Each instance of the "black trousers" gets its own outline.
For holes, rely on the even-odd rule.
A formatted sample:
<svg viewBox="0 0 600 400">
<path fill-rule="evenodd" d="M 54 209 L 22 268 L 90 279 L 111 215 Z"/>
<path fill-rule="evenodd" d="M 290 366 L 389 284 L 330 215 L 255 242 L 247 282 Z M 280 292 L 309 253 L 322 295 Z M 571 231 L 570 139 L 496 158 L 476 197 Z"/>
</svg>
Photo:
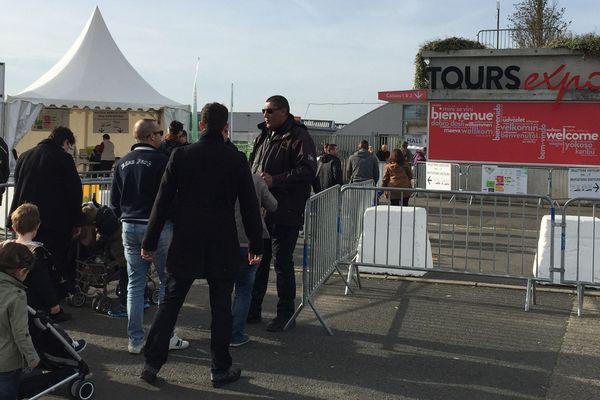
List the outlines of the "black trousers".
<svg viewBox="0 0 600 400">
<path fill-rule="evenodd" d="M 147 338 L 144 354 L 146 359 L 146 364 L 158 371 L 167 362 L 169 342 L 177 320 L 179 312 L 183 304 L 194 279 L 180 278 L 169 275 L 167 279 L 164 300 L 159 306 Z M 231 296 L 234 284 L 234 279 L 207 279 L 209 287 L 209 294 L 211 310 L 211 363 L 210 368 L 213 373 L 225 372 L 231 367 L 232 360 L 229 350 L 232 329 Z"/>
<path fill-rule="evenodd" d="M 59 298 L 65 298 L 68 294 L 73 292 L 76 273 L 75 259 L 76 253 L 75 243 L 70 236 L 53 231 L 45 230 L 40 230 L 34 240 L 38 241 L 43 243 L 45 248 L 52 254 L 56 272 L 50 271 L 51 277 L 56 284 L 56 291 Z"/>
<path fill-rule="evenodd" d="M 296 244 L 300 227 L 296 226 L 273 225 L 268 227 L 272 239 L 265 239 L 265 250 L 260 264 L 257 270 L 255 281 L 252 294 L 252 299 L 249 316 L 254 317 L 260 316 L 262 311 L 262 304 L 267 288 L 270 265 L 272 256 L 274 259 L 274 267 L 276 275 L 277 292 L 278 296 L 277 311 L 277 319 L 289 319 L 293 314 L 295 309 L 296 286 L 293 259 L 293 254 Z"/>
</svg>

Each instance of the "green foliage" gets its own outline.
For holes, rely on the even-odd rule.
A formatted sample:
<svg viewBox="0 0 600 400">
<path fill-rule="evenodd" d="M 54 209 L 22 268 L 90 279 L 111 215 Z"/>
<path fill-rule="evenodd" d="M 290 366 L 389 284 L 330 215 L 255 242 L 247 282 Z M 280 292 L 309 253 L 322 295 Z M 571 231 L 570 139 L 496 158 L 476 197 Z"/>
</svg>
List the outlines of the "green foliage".
<svg viewBox="0 0 600 400">
<path fill-rule="evenodd" d="M 515 12 L 508 17 L 512 24 L 508 27 L 515 30 L 512 35 L 519 48 L 533 48 L 546 47 L 551 41 L 568 36 L 567 30 L 572 21 L 564 21 L 564 14 L 565 8 L 559 8 L 557 0 L 523 0 L 515 5 Z"/>
<path fill-rule="evenodd" d="M 422 52 L 429 51 L 445 52 L 449 51 L 468 49 L 485 49 L 485 46 L 476 41 L 463 38 L 451 37 L 451 38 L 429 41 L 422 45 L 416 55 L 415 60 L 415 68 L 414 89 L 428 89 L 430 84 L 428 74 L 426 70 L 427 66 Z"/>
<path fill-rule="evenodd" d="M 571 38 L 567 38 L 557 39 L 550 42 L 547 47 L 552 48 L 565 48 L 582 52 L 585 56 L 600 57 L 600 36 L 592 33 L 581 35 L 577 35 Z"/>
</svg>

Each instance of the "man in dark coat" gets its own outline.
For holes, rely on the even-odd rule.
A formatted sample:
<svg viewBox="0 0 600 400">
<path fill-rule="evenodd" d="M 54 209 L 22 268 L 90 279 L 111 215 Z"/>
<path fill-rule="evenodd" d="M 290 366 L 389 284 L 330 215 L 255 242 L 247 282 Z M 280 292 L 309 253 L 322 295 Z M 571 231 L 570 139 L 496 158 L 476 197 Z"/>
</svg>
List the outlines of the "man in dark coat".
<svg viewBox="0 0 600 400">
<path fill-rule="evenodd" d="M 334 144 L 329 144 L 327 148 L 326 154 L 319 158 L 317 174 L 320 183 L 321 191 L 336 185 L 343 185 L 343 179 L 341 162 L 337 155 L 337 146 Z"/>
<path fill-rule="evenodd" d="M 217 387 L 239 379 L 241 370 L 233 367 L 229 349 L 232 328 L 231 295 L 239 267 L 239 247 L 234 210 L 235 202 L 239 199 L 243 223 L 249 242 L 249 263 L 257 263 L 263 251 L 261 216 L 251 174 L 243 154 L 226 145 L 224 133 L 227 129 L 228 112 L 226 107 L 217 103 L 209 103 L 202 109 L 201 126 L 204 130 L 198 142 L 174 151 L 167 165 L 142 244 L 142 256 L 151 259 L 156 248 L 162 228 L 170 211 L 174 210 L 173 238 L 167 255 L 167 267 L 168 275 L 164 300 L 160 305 L 147 339 L 145 354 L 146 360 L 141 378 L 149 382 L 155 381 L 157 373 L 167 359 L 169 339 L 187 292 L 196 278 L 206 278 L 209 288 L 211 311 L 211 382 Z"/>
<path fill-rule="evenodd" d="M 83 217 L 81 206 L 83 196 L 82 191 L 82 185 L 73 158 L 70 153 L 75 142 L 74 133 L 67 127 L 57 127 L 51 133 L 48 138 L 39 143 L 36 147 L 25 152 L 18 158 L 15 170 L 15 191 L 10 211 L 11 213 L 20 205 L 26 202 L 35 204 L 38 208 L 40 213 L 41 225 L 35 240 L 43 243 L 53 256 L 58 270 L 68 281 L 68 287 L 72 284 L 74 277 L 74 263 L 68 262 L 68 253 L 72 238 L 80 233 Z"/>
<path fill-rule="evenodd" d="M 260 322 L 262 303 L 267 287 L 271 256 L 271 243 L 277 282 L 278 303 L 276 317 L 267 326 L 267 330 L 273 332 L 282 331 L 295 310 L 296 285 L 293 263 L 293 254 L 300 228 L 303 224 L 303 215 L 306 202 L 310 195 L 311 185 L 316 175 L 316 149 L 305 125 L 297 121 L 290 112 L 288 100 L 284 97 L 278 95 L 268 98 L 263 109 L 264 122 L 258 125 L 262 133 L 256 138 L 250 160 L 252 172 L 261 175 L 279 204 L 277 210 L 266 214 L 265 222 L 270 231 L 271 239 L 265 249 L 265 254 L 257 272 L 248 319 L 250 323 Z"/>
</svg>

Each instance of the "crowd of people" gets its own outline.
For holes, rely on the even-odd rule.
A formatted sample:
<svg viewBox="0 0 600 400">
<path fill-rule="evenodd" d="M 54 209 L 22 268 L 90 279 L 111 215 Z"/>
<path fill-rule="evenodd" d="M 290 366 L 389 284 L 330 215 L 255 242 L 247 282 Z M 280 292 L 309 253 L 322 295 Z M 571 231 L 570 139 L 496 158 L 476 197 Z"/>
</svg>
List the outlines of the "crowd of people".
<svg viewBox="0 0 600 400">
<path fill-rule="evenodd" d="M 182 122 L 172 121 L 165 136 L 155 120 L 143 119 L 136 122 L 133 131 L 135 143 L 126 155 L 115 161 L 114 146 L 107 133 L 96 149 L 100 167 L 113 170 L 109 209 L 120 222 L 122 246 L 125 260 L 121 290 L 126 290 L 126 300 L 108 315 L 127 318 L 127 352 L 144 356 L 141 378 L 152 384 L 167 360 L 169 350 L 185 350 L 190 343 L 176 335 L 176 323 L 187 294 L 195 278 L 208 281 L 211 313 L 210 371 L 212 384 L 218 387 L 240 379 L 241 369 L 233 367 L 229 347 L 238 347 L 250 342 L 245 325 L 263 323 L 263 305 L 271 264 L 276 275 L 277 302 L 274 318 L 265 324 L 266 331 L 279 332 L 294 328 L 296 289 L 293 255 L 303 222 L 303 211 L 312 189 L 317 192 L 345 182 L 336 144 L 326 144 L 320 157 L 306 127 L 292 115 L 286 98 L 276 94 L 267 99 L 262 110 L 264 119 L 248 160 L 229 139 L 228 109 L 219 103 L 208 103 L 202 110 L 199 126 L 202 133 L 198 142 L 190 145 Z M 75 290 L 76 278 L 72 246 L 84 222 L 81 181 L 70 153 L 75 143 L 75 135 L 67 127 L 56 127 L 45 140 L 21 155 L 14 170 L 15 188 L 8 225 L 15 233 L 17 240 L 0 243 L 0 307 L 7 311 L 0 318 L 2 356 L 0 360 L 0 391 L 13 399 L 22 367 L 35 367 L 38 358 L 27 332 L 26 304 L 49 315 L 54 322 L 63 322 L 72 317 L 62 309 L 61 302 Z M 411 188 L 412 171 L 409 163 L 425 161 L 425 153 L 419 149 L 413 157 L 405 142 L 400 149 L 389 150 L 385 143 L 374 155 L 367 141 L 362 141 L 357 151 L 347 160 L 345 173 L 350 183 L 371 180 L 375 183 L 380 179 L 379 162 L 386 161 L 381 183 L 385 187 Z M 159 283 L 158 309 L 148 333 L 143 328 L 147 276 L 153 264 Z M 407 204 L 408 196 L 392 191 L 388 196 L 392 205 Z M 84 341 L 74 341 L 80 351 Z"/>
</svg>

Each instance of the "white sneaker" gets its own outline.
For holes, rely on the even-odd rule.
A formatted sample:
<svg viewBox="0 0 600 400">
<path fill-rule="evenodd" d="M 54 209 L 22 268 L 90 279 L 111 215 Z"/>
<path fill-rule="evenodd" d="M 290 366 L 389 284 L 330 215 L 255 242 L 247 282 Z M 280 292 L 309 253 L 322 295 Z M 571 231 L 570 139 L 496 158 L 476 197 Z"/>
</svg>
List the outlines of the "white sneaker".
<svg viewBox="0 0 600 400">
<path fill-rule="evenodd" d="M 138 345 L 132 345 L 130 342 L 128 345 L 128 353 L 136 355 L 141 354 L 143 348 L 145 344 L 144 342 Z"/>
<path fill-rule="evenodd" d="M 177 336 L 177 334 L 174 334 L 171 338 L 169 344 L 169 350 L 174 350 L 185 349 L 189 347 L 189 341 L 184 340 Z"/>
</svg>

